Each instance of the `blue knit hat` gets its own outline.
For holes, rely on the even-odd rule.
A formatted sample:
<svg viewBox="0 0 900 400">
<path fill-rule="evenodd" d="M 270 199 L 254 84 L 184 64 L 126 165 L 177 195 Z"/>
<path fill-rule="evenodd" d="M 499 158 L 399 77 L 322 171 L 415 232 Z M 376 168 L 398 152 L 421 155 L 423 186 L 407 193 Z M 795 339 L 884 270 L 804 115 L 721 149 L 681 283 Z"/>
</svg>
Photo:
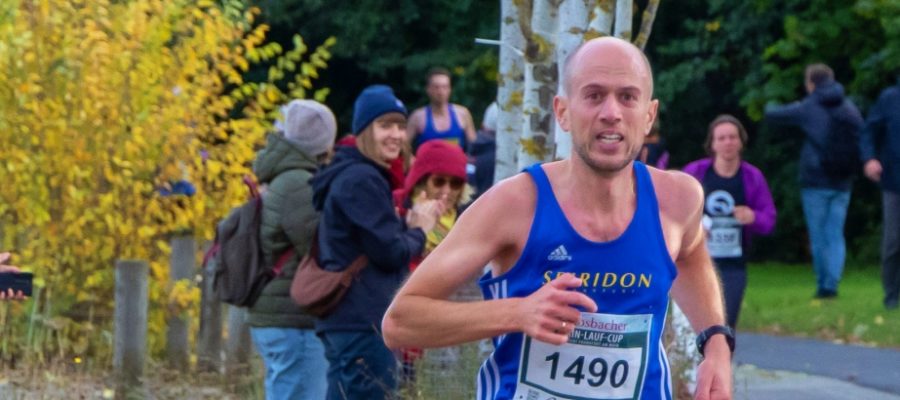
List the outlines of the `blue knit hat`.
<svg viewBox="0 0 900 400">
<path fill-rule="evenodd" d="M 407 117 L 408 113 L 402 101 L 397 98 L 390 87 L 385 85 L 371 85 L 362 91 L 354 103 L 354 112 L 352 124 L 352 131 L 356 136 L 365 128 L 376 119 L 382 115 L 393 112 L 400 113 Z"/>
</svg>

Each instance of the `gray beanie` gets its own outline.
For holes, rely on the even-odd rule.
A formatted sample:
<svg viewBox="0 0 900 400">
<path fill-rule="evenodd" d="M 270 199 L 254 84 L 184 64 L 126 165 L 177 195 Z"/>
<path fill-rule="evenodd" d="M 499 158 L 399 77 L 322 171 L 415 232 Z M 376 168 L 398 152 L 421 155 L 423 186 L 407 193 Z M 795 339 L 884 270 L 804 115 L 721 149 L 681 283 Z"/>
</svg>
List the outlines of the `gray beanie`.
<svg viewBox="0 0 900 400">
<path fill-rule="evenodd" d="M 324 153 L 333 147 L 337 130 L 336 119 L 332 111 L 326 106 L 316 101 L 303 99 L 292 101 L 282 108 L 284 122 L 275 126 L 282 128 L 285 138 L 297 145 L 306 154 L 314 157 Z"/>
</svg>

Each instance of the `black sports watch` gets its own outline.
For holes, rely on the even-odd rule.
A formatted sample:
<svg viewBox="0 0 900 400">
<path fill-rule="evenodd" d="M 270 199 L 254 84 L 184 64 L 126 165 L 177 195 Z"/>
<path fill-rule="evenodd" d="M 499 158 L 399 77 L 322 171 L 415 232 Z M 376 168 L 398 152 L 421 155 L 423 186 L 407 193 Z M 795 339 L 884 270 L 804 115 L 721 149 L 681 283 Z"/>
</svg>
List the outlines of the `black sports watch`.
<svg viewBox="0 0 900 400">
<path fill-rule="evenodd" d="M 709 339 L 716 334 L 720 334 L 724 335 L 731 352 L 733 354 L 735 347 L 735 336 L 734 332 L 730 327 L 722 325 L 714 325 L 699 333 L 695 341 L 699 354 L 705 357 L 704 350 L 706 344 Z"/>
</svg>

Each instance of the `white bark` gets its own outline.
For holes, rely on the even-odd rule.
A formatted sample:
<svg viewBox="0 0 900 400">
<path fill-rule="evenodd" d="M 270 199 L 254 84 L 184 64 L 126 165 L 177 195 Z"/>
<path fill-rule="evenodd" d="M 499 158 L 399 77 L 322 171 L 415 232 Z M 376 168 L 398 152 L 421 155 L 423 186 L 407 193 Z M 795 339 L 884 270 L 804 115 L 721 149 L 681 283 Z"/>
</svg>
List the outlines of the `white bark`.
<svg viewBox="0 0 900 400">
<path fill-rule="evenodd" d="M 552 99 L 557 87 L 555 48 L 558 20 L 557 16 L 559 3 L 555 0 L 534 0 L 532 13 L 530 35 L 525 36 L 527 41 L 523 110 L 525 116 L 518 155 L 518 168 L 522 169 L 535 163 L 551 161 L 553 153 L 553 132 Z"/>
<path fill-rule="evenodd" d="M 597 0 L 592 10 L 589 25 L 589 36 L 591 37 L 611 35 L 612 31 L 615 8 L 615 0 Z"/>
<path fill-rule="evenodd" d="M 517 173 L 517 163 L 518 141 L 524 121 L 522 114 L 522 101 L 524 65 L 524 60 L 521 51 L 524 47 L 524 37 L 518 22 L 518 10 L 511 0 L 501 0 L 501 38 L 499 66 L 499 77 L 497 101 L 499 108 L 496 137 L 496 151 L 495 182 L 509 177 Z"/>
<path fill-rule="evenodd" d="M 558 86 L 557 93 L 561 95 L 565 92 L 562 78 L 564 73 L 565 61 L 569 54 L 585 40 L 589 15 L 589 7 L 586 0 L 564 0 L 560 7 L 559 18 L 556 55 L 558 68 Z M 555 130 L 555 159 L 561 159 L 568 158 L 571 153 L 572 141 L 571 134 L 562 130 L 554 118 Z"/>
<path fill-rule="evenodd" d="M 667 352 L 671 367 L 671 372 L 674 386 L 673 390 L 677 393 L 684 391 L 688 393 L 693 393 L 696 386 L 697 374 L 696 368 L 701 360 L 694 342 L 695 334 L 686 316 L 675 302 L 671 302 L 671 316 L 669 323 L 673 333 L 673 340 L 667 344 Z"/>
<path fill-rule="evenodd" d="M 633 0 L 617 0 L 615 11 L 615 15 L 614 36 L 626 40 L 630 42 L 632 39 L 632 28 L 633 24 L 632 20 L 633 14 Z"/>
</svg>

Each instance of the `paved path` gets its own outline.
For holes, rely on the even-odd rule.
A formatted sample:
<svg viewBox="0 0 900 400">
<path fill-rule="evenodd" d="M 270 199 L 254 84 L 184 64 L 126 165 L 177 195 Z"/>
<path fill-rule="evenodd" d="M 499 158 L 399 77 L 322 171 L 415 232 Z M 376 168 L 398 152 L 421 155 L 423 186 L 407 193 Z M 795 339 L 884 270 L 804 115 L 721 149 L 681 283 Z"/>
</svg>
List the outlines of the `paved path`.
<svg viewBox="0 0 900 400">
<path fill-rule="evenodd" d="M 735 372 L 734 391 L 734 400 L 900 400 L 900 395 L 875 390 L 837 379 L 788 371 L 770 370 L 764 370 L 748 364 L 736 366 Z"/>
<path fill-rule="evenodd" d="M 836 399 L 885 400 L 900 400 L 900 351 L 851 345 L 841 345 L 818 340 L 740 333 L 738 337 L 738 346 L 735 356 L 736 367 L 735 388 L 735 399 L 746 400 L 764 399 L 771 400 L 823 400 Z"/>
</svg>

